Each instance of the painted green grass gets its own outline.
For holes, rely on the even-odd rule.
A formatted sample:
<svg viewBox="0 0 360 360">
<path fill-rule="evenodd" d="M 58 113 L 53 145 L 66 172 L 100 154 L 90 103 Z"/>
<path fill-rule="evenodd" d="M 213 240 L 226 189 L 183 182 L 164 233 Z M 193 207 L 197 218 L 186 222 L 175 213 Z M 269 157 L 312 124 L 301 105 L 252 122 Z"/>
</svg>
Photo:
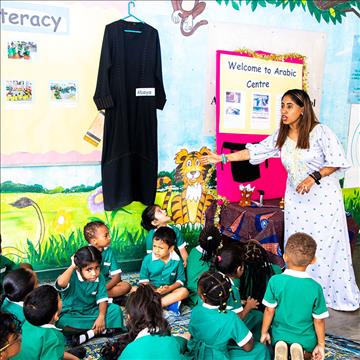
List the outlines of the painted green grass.
<svg viewBox="0 0 360 360">
<path fill-rule="evenodd" d="M 350 212 L 354 219 L 357 224 L 360 225 L 360 188 L 344 188 L 346 189 L 342 189 L 342 191 L 344 199 L 344 204 L 346 211 Z M 358 234 L 358 241 L 360 241 L 360 234 Z"/>
<path fill-rule="evenodd" d="M 110 229 L 112 241 L 111 246 L 115 251 L 119 261 L 129 261 L 142 258 L 145 254 L 145 238 L 147 233 L 140 225 L 142 212 L 145 207 L 142 203 L 135 202 L 117 211 L 110 212 L 92 213 L 88 206 L 88 197 L 93 192 L 66 194 L 62 193 L 50 194 L 34 193 L 8 194 L 1 194 L 1 224 L 4 253 L 17 262 L 29 262 L 38 270 L 69 266 L 71 256 L 81 247 L 87 244 L 82 233 L 83 226 L 89 221 L 98 220 L 105 222 Z M 43 215 L 45 226 L 44 238 L 39 247 L 40 223 L 37 214 L 33 207 L 17 208 L 9 204 L 16 202 L 21 197 L 29 198 L 39 206 Z M 190 248 L 197 244 L 197 240 L 201 229 L 193 228 L 186 224 L 182 229 L 186 241 L 190 244 Z M 161 204 L 166 193 L 158 193 L 156 202 Z M 60 227 L 57 221 L 60 216 L 64 218 Z M 18 249 L 8 251 L 9 247 Z"/>
</svg>

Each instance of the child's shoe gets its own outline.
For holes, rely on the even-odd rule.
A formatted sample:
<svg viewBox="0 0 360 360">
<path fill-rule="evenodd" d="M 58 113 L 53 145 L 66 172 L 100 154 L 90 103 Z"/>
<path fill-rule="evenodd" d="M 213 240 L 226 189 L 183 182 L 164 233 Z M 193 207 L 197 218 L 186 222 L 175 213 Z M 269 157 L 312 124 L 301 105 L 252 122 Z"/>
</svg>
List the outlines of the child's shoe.
<svg viewBox="0 0 360 360">
<path fill-rule="evenodd" d="M 181 301 L 178 301 L 168 306 L 167 307 L 166 309 L 173 312 L 176 316 L 180 316 L 180 309 Z"/>
<path fill-rule="evenodd" d="M 304 354 L 303 349 L 301 345 L 297 343 L 293 343 L 290 347 L 290 350 L 291 360 L 304 360 Z"/>
<path fill-rule="evenodd" d="M 287 360 L 288 358 L 288 345 L 283 341 L 278 341 L 275 346 L 275 349 L 274 360 Z"/>
</svg>

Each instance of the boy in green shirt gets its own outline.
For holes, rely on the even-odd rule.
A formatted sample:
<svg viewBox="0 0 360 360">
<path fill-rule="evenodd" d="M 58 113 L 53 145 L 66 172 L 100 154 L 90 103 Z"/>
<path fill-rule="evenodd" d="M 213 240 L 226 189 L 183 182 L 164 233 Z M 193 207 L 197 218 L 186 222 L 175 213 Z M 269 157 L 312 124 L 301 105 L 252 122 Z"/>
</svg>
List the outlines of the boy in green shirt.
<svg viewBox="0 0 360 360">
<path fill-rule="evenodd" d="M 166 226 L 171 227 L 174 231 L 176 236 L 175 239 L 176 239 L 175 244 L 180 253 L 185 268 L 187 266 L 187 262 L 188 254 L 186 248 L 187 243 L 185 241 L 180 230 L 174 225 L 168 225 L 171 221 L 171 217 L 167 214 L 166 210 L 161 209 L 161 207 L 155 204 L 153 204 L 145 208 L 142 214 L 142 219 L 141 224 L 145 229 L 149 231 L 147 235 L 145 240 L 147 253 L 152 253 L 153 240 L 154 232 L 160 227 Z"/>
<path fill-rule="evenodd" d="M 329 316 L 321 286 L 306 273 L 306 268 L 315 262 L 316 243 L 312 237 L 304 233 L 296 233 L 289 237 L 285 249 L 284 259 L 288 267 L 283 274 L 273 276 L 269 281 L 263 302 L 266 307 L 263 320 L 261 342 L 272 342 L 275 346 L 275 358 L 281 360 L 287 360 L 288 344 L 290 346 L 291 359 L 304 359 L 304 351 L 312 353 L 312 358 L 316 360 L 324 360 L 325 340 L 325 318 Z M 269 332 L 270 324 L 272 329 L 272 336 L 270 337 Z"/>
<path fill-rule="evenodd" d="M 69 352 L 64 352 L 65 348 L 65 341 L 61 330 L 55 327 L 54 323 L 58 320 L 58 316 L 61 311 L 62 305 L 60 297 L 54 287 L 49 285 L 43 285 L 33 290 L 27 297 L 24 302 L 24 313 L 26 320 L 22 327 L 22 336 L 21 351 L 12 359 L 17 360 L 58 360 L 62 359 L 69 360 L 76 360 L 80 358 Z M 84 349 L 81 357 L 85 356 Z"/>
<path fill-rule="evenodd" d="M 131 289 L 131 285 L 127 282 L 121 280 L 121 273 L 122 271 L 119 267 L 114 253 L 110 246 L 111 240 L 108 227 L 102 222 L 98 221 L 93 221 L 84 226 L 84 236 L 87 242 L 98 249 L 101 253 L 102 257 L 101 268 L 101 272 L 106 281 L 106 288 L 109 297 L 114 298 L 122 296 L 128 293 Z"/>
<path fill-rule="evenodd" d="M 176 307 L 169 308 L 176 313 L 178 313 L 181 300 L 183 300 L 188 297 L 189 293 L 187 289 L 184 286 L 186 280 L 185 275 L 184 267 L 180 258 L 174 251 L 176 236 L 174 231 L 169 227 L 159 227 L 154 234 L 153 243 L 153 252 L 147 255 L 143 260 L 140 272 L 140 283 L 150 283 L 155 287 L 156 291 L 162 295 L 162 306 L 167 307 L 172 304 L 176 304 Z"/>
</svg>

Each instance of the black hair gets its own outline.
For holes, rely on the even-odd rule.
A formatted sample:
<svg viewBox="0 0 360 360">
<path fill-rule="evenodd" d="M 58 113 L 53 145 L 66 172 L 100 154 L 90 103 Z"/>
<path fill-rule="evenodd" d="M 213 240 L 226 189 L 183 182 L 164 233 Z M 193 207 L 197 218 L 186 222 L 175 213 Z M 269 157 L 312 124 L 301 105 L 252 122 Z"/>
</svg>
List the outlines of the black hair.
<svg viewBox="0 0 360 360">
<path fill-rule="evenodd" d="M 222 236 L 218 228 L 213 225 L 206 225 L 202 230 L 199 236 L 199 245 L 204 251 L 201 258 L 202 262 L 209 262 L 217 253 L 218 249 L 222 247 Z"/>
<path fill-rule="evenodd" d="M 171 331 L 169 324 L 163 315 L 161 300 L 161 295 L 155 291 L 150 284 L 141 284 L 135 292 L 130 294 L 126 306 L 126 311 L 128 315 L 127 327 L 129 331 L 128 333 L 121 336 L 116 343 L 109 343 L 104 346 L 102 350 L 102 357 L 107 360 L 117 359 L 127 344 L 128 344 L 134 340 L 141 330 L 148 328 L 150 334 L 154 334 L 163 336 L 170 335 Z"/>
<path fill-rule="evenodd" d="M 219 271 L 229 276 L 235 275 L 237 268 L 244 266 L 244 258 L 242 252 L 238 246 L 229 246 L 222 249 L 219 254 L 214 256 L 212 264 L 213 268 L 214 267 Z"/>
<path fill-rule="evenodd" d="M 167 244 L 169 247 L 174 246 L 175 246 L 176 242 L 176 234 L 174 230 L 170 227 L 166 226 L 161 226 L 163 227 L 160 227 L 155 231 L 153 236 L 153 240 L 160 240 Z"/>
<path fill-rule="evenodd" d="M 24 268 L 19 268 L 8 273 L 5 277 L 3 283 L 3 293 L 2 297 L 0 301 L 0 306 L 6 297 L 11 301 L 17 302 L 24 301 L 25 297 L 33 290 L 37 282 L 36 274 L 32 271 Z"/>
<path fill-rule="evenodd" d="M 204 298 L 206 303 L 214 306 L 218 306 L 220 311 L 224 312 L 226 309 L 226 304 L 230 294 L 231 284 L 230 280 L 225 274 L 218 272 L 204 272 L 200 277 L 198 283 L 198 291 Z"/>
<path fill-rule="evenodd" d="M 142 213 L 142 218 L 141 223 L 142 227 L 149 231 L 149 230 L 157 228 L 152 224 L 153 219 L 154 221 L 155 219 L 155 213 L 157 208 L 160 208 L 160 206 L 153 204 L 154 205 L 150 205 L 145 208 Z"/>
<path fill-rule="evenodd" d="M 255 240 L 250 240 L 245 243 L 243 250 L 244 264 L 245 264 L 244 273 L 241 279 L 240 286 L 240 293 L 243 299 L 247 299 L 249 296 L 257 300 L 261 304 L 269 280 L 274 273 L 267 251 Z M 258 308 L 263 309 L 262 305 Z"/>
<path fill-rule="evenodd" d="M 23 309 L 26 320 L 33 325 L 38 326 L 49 324 L 58 310 L 58 301 L 59 295 L 57 291 L 53 286 L 49 285 L 42 285 L 35 289 L 27 296 L 25 300 Z"/>
<path fill-rule="evenodd" d="M 96 236 L 96 234 L 97 230 L 103 226 L 107 227 L 107 226 L 104 222 L 98 221 L 94 221 L 87 223 L 84 227 L 83 232 L 85 240 L 88 242 Z"/>
<path fill-rule="evenodd" d="M 74 258 L 74 262 L 77 267 L 81 269 L 92 263 L 96 262 L 100 265 L 102 261 L 102 257 L 101 253 L 96 247 L 92 246 L 86 246 L 81 248 L 75 253 Z"/>
<path fill-rule="evenodd" d="M 21 323 L 17 318 L 16 316 L 10 313 L 8 313 L 0 311 L 0 349 L 4 347 L 8 344 L 9 337 L 12 335 L 17 335 L 18 337 L 21 333 Z"/>
</svg>

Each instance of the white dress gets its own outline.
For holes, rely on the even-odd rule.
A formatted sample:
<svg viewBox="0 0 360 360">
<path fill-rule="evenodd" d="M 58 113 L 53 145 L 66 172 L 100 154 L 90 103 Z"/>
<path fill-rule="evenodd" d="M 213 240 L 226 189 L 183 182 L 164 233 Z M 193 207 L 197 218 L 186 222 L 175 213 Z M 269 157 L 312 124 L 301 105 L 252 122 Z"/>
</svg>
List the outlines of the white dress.
<svg viewBox="0 0 360 360">
<path fill-rule="evenodd" d="M 359 290 L 356 284 L 352 263 L 349 238 L 342 194 L 338 180 L 343 176 L 343 171 L 350 167 L 345 155 L 341 144 L 334 134 L 326 125 L 318 124 L 310 134 L 310 149 L 297 149 L 295 142 L 288 137 L 280 151 L 275 147 L 278 131 L 268 137 L 258 144 L 247 144 L 246 146 L 250 153 L 250 163 L 258 164 L 268 158 L 281 156 L 282 162 L 288 174 L 285 197 L 285 211 L 284 215 L 285 229 L 284 238 L 286 243 L 288 237 L 296 232 L 303 232 L 312 236 L 317 241 L 316 264 L 308 266 L 307 271 L 313 278 L 321 284 L 328 307 L 338 310 L 351 311 L 359 308 L 360 298 Z M 298 184 L 314 171 L 318 171 L 324 167 L 335 167 L 339 168 L 336 172 L 320 180 L 320 185 L 314 184 L 308 194 L 298 194 L 295 190 Z"/>
</svg>

